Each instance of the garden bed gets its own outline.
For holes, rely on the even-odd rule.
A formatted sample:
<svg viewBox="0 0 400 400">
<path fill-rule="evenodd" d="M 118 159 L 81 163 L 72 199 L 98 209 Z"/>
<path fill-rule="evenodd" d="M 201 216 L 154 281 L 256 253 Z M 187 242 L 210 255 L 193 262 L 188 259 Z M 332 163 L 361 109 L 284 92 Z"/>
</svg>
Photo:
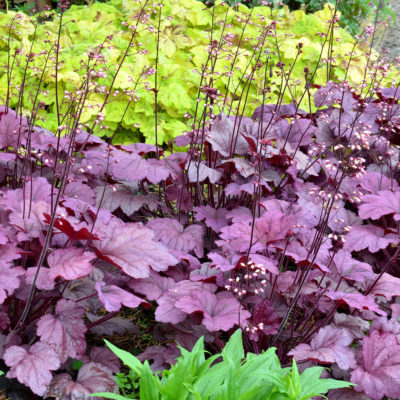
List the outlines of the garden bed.
<svg viewBox="0 0 400 400">
<path fill-rule="evenodd" d="M 61 1 L 59 9 L 32 17 L 12 11 L 0 15 L 0 98 L 0 218 L 0 323 L 1 355 L 8 394 L 24 398 L 89 399 L 90 392 L 119 392 L 125 396 L 168 400 L 195 394 L 199 399 L 241 398 L 240 375 L 249 370 L 261 381 L 259 359 L 270 366 L 275 385 L 268 394 L 293 399 L 313 397 L 305 377 L 312 373 L 316 394 L 328 392 L 329 400 L 380 400 L 400 397 L 400 322 L 400 246 L 400 153 L 399 68 L 370 49 L 376 26 L 366 25 L 359 40 L 340 27 L 334 8 L 328 5 L 313 14 L 281 8 L 218 5 L 208 8 L 194 0 L 157 3 L 115 0 L 84 7 Z M 209 378 L 202 345 L 213 356 L 223 355 L 224 374 L 215 362 L 212 371 L 216 391 L 205 396 L 203 381 Z M 19 381 L 11 388 L 8 378 Z M 258 391 L 257 398 L 271 398 Z M 124 368 L 112 350 L 126 363 Z"/>
</svg>

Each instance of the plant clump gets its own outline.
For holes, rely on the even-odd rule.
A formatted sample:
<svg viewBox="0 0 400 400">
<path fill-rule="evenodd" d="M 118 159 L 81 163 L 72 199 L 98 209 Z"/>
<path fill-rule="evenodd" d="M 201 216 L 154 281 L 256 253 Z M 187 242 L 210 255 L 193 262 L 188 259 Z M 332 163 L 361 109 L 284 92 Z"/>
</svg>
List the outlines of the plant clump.
<svg viewBox="0 0 400 400">
<path fill-rule="evenodd" d="M 121 56 L 110 44 L 119 37 L 112 29 L 101 46 L 87 49 L 79 70 L 67 70 L 71 76 L 79 75 L 82 82 L 62 93 L 63 52 L 70 37 L 61 33 L 74 24 L 68 20 L 68 2 L 60 1 L 57 36 L 49 33 L 50 52 L 43 52 L 46 62 L 38 71 L 30 62 L 36 58 L 34 37 L 44 25 L 34 24 L 30 52 L 21 55 L 12 46 L 18 24 L 26 18 L 15 13 L 9 26 L 5 105 L 0 106 L 0 326 L 1 352 L 8 378 L 14 378 L 31 390 L 33 396 L 61 399 L 87 398 L 92 393 L 118 391 L 113 375 L 120 370 L 120 363 L 110 350 L 87 344 L 89 334 L 108 336 L 139 332 L 133 321 L 121 317 L 121 309 L 154 309 L 153 339 L 166 345 L 149 346 L 137 359 L 150 361 L 153 372 L 165 369 L 180 355 L 176 344 L 190 351 L 201 336 L 210 351 L 218 354 L 238 328 L 242 329 L 244 352 L 260 354 L 274 346 L 282 367 L 291 366 L 294 358 L 302 368 L 319 364 L 330 368 L 326 376 L 350 381 L 355 388 L 336 388 L 327 393 L 330 400 L 400 398 L 399 296 L 400 191 L 399 187 L 400 89 L 395 64 L 369 50 L 364 56 L 346 61 L 341 82 L 335 74 L 334 33 L 325 32 L 316 65 L 304 68 L 305 80 L 296 92 L 288 77 L 297 66 L 278 61 L 271 73 L 281 70 L 276 98 L 268 80 L 273 55 L 267 36 L 277 26 L 273 20 L 262 28 L 258 44 L 252 48 L 252 66 L 246 77 L 236 78 L 243 86 L 236 101 L 216 84 L 213 67 L 221 56 L 224 34 L 215 31 L 210 39 L 198 85 L 194 110 L 187 105 L 187 118 L 191 120 L 184 133 L 173 131 L 174 143 L 163 144 L 163 112 L 157 105 L 166 82 L 159 76 L 163 3 L 152 5 L 155 25 L 144 1 L 139 12 L 134 11 L 124 33 L 126 47 Z M 155 66 L 145 83 L 152 96 L 152 143 L 118 141 L 132 101 L 125 99 L 125 108 L 113 134 L 103 124 L 118 80 L 127 81 L 123 72 L 141 24 L 157 33 Z M 46 87 L 46 73 L 56 82 L 50 95 L 57 128 L 47 128 L 38 123 L 45 108 L 40 97 Z M 39 76 L 28 114 L 23 103 L 31 72 Z M 261 94 L 252 113 L 251 78 L 260 72 Z M 92 101 L 104 74 L 112 78 L 101 94 L 105 100 L 98 110 Z M 352 65 L 363 61 L 361 84 L 351 84 Z M 376 26 L 366 27 L 363 37 L 372 45 Z M 114 58 L 111 74 L 106 70 L 102 52 Z M 335 33 L 338 20 L 334 9 L 327 24 Z M 16 83 L 14 66 L 23 69 L 22 83 Z M 178 2 L 179 15 L 195 16 Z M 176 27 L 170 34 L 171 41 L 183 32 Z M 297 45 L 296 57 L 302 55 L 303 46 Z M 94 121 L 86 118 L 93 111 Z M 113 27 L 112 12 L 108 28 Z"/>
<path fill-rule="evenodd" d="M 365 34 L 355 39 L 345 30 L 338 27 L 339 13 L 334 16 L 334 6 L 328 5 L 314 14 L 306 14 L 302 11 L 289 12 L 288 8 L 276 9 L 261 5 L 252 9 L 240 5 L 237 11 L 221 3 L 209 10 L 198 0 L 164 1 L 161 7 L 148 1 L 130 0 L 113 0 L 107 3 L 96 3 L 89 7 L 71 6 L 59 18 L 50 11 L 38 21 L 20 13 L 10 12 L 0 16 L 0 97 L 12 107 L 28 116 L 35 107 L 35 123 L 52 131 L 64 126 L 67 119 L 79 109 L 78 103 L 84 99 L 84 106 L 80 114 L 80 122 L 96 135 L 114 137 L 114 143 L 128 144 L 137 141 L 156 142 L 153 117 L 156 107 L 159 123 L 157 135 L 158 144 L 167 143 L 186 130 L 197 107 L 205 108 L 206 104 L 198 95 L 199 83 L 203 74 L 213 79 L 213 86 L 216 90 L 215 114 L 237 110 L 248 118 L 259 105 L 263 89 L 269 90 L 264 101 L 269 103 L 301 101 L 306 110 L 314 106 L 309 96 L 302 97 L 302 88 L 306 82 L 311 81 L 309 88 L 311 95 L 315 90 L 312 85 L 321 85 L 331 78 L 346 80 L 359 86 L 366 77 L 364 67 L 375 55 L 366 53 Z M 246 92 L 247 101 L 245 109 L 239 100 Z M 157 94 L 151 89 L 159 86 Z M 90 83 L 86 88 L 85 83 L 89 78 Z"/>
</svg>

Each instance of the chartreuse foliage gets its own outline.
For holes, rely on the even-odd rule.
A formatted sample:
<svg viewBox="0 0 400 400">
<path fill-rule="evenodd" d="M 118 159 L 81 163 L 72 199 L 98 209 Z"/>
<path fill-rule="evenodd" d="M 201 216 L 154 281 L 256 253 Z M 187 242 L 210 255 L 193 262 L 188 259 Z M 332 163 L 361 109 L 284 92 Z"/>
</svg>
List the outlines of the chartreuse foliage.
<svg viewBox="0 0 400 400">
<path fill-rule="evenodd" d="M 236 11 L 220 4 L 212 11 L 196 0 L 165 0 L 161 13 L 157 74 L 158 140 L 165 143 L 187 129 L 187 113 L 195 116 L 202 64 L 207 64 L 211 28 L 214 40 L 232 32 L 231 45 L 224 45 L 231 55 L 221 50 L 214 67 L 214 87 L 227 94 L 227 105 L 233 97 L 233 111 L 239 104 L 238 98 L 248 96 L 244 114 L 249 117 L 262 100 L 261 88 L 270 87 L 268 102 L 292 102 L 304 93 L 305 68 L 309 68 L 308 80 L 319 66 L 312 83 L 325 85 L 327 78 L 327 66 L 318 61 L 321 52 L 323 58 L 328 56 L 328 47 L 320 33 L 328 33 L 332 10 L 327 4 L 322 10 L 308 16 L 302 11 L 289 12 L 288 7 L 272 10 L 267 6 L 256 7 L 251 11 L 241 4 Z M 60 112 L 68 115 L 76 109 L 70 108 L 71 94 L 81 87 L 80 97 L 85 89 L 83 82 L 90 70 L 92 81 L 79 122 L 92 126 L 106 98 L 107 89 L 113 86 L 102 113 L 102 124 L 97 125 L 93 131 L 98 135 L 112 136 L 118 128 L 115 142 L 131 143 L 138 139 L 139 132 L 151 143 L 155 142 L 154 122 L 155 80 L 154 70 L 157 52 L 156 35 L 150 25 L 158 26 L 160 7 L 147 6 L 150 22 L 147 26 L 139 23 L 133 45 L 126 58 L 123 58 L 133 32 L 128 27 L 136 24 L 138 15 L 144 4 L 138 0 L 112 0 L 106 4 L 96 3 L 87 7 L 74 5 L 64 13 L 60 37 L 59 63 L 57 77 Z M 11 40 L 8 41 L 10 21 L 16 16 L 14 12 L 0 15 L 0 101 L 5 102 L 7 90 L 7 65 L 12 65 L 9 105 L 14 108 L 18 104 L 21 85 L 24 81 L 22 108 L 27 116 L 39 101 L 43 103 L 38 112 L 37 123 L 54 132 L 62 124 L 57 117 L 54 43 L 57 43 L 59 24 L 58 18 L 39 24 L 35 34 L 35 22 L 25 15 L 21 15 L 17 29 L 11 31 Z M 356 47 L 349 67 L 349 53 L 353 50 L 354 40 L 346 30 L 334 30 L 333 54 L 338 60 L 330 75 L 332 79 L 346 79 L 355 84 L 362 81 L 367 60 L 365 54 L 366 48 Z M 245 82 L 258 55 L 252 57 L 257 35 L 275 19 L 276 27 L 267 35 L 260 60 L 265 66 L 255 71 L 250 85 Z M 101 53 L 107 65 L 88 63 L 89 55 Z M 281 61 L 288 72 L 294 63 L 288 82 L 283 78 Z M 310 96 L 304 96 L 300 107 L 308 110 Z M 214 109 L 214 113 L 227 112 L 228 106 L 222 104 Z M 33 55 L 25 74 L 26 58 L 32 46 Z M 298 54 L 298 44 L 303 44 L 302 53 Z M 199 110 L 203 110 L 204 100 L 200 100 Z M 240 50 L 232 66 L 235 51 Z M 244 23 L 251 12 L 249 24 Z M 225 27 L 219 22 L 226 19 Z M 108 36 L 104 48 L 100 47 Z M 242 28 L 246 26 L 242 39 Z"/>
<path fill-rule="evenodd" d="M 308 13 L 313 13 L 322 9 L 326 3 L 330 3 L 334 5 L 338 4 L 338 9 L 341 13 L 340 26 L 349 30 L 351 34 L 355 35 L 360 33 L 361 25 L 371 18 L 374 18 L 377 12 L 378 19 L 392 23 L 396 23 L 396 15 L 388 0 L 357 0 L 282 0 L 269 0 L 274 4 L 278 4 L 282 3 L 289 6 L 291 10 L 302 8 Z M 243 3 L 249 7 L 259 6 L 262 0 L 227 0 L 232 7 L 239 3 Z M 212 4 L 212 1 L 206 0 L 200 0 L 206 4 Z"/>
<path fill-rule="evenodd" d="M 304 400 L 324 394 L 330 389 L 351 387 L 351 383 L 328 379 L 319 379 L 324 368 L 320 367 L 308 368 L 300 375 L 294 358 L 292 368 L 282 368 L 278 358 L 275 353 L 276 348 L 271 348 L 261 354 L 248 353 L 244 356 L 241 331 L 237 330 L 232 336 L 221 352 L 206 359 L 205 354 L 203 336 L 199 339 L 191 352 L 181 348 L 181 356 L 177 359 L 177 363 L 168 370 L 164 370 L 161 377 L 153 373 L 147 361 L 142 364 L 135 356 L 118 348 L 106 341 L 107 346 L 134 372 L 135 381 L 132 386 L 139 388 L 138 397 L 142 400 L 176 400 L 180 399 L 211 400 Z M 93 395 L 119 400 L 123 400 L 128 398 L 118 394 L 108 393 L 97 393 Z M 213 364 L 216 360 L 221 361 Z"/>
</svg>

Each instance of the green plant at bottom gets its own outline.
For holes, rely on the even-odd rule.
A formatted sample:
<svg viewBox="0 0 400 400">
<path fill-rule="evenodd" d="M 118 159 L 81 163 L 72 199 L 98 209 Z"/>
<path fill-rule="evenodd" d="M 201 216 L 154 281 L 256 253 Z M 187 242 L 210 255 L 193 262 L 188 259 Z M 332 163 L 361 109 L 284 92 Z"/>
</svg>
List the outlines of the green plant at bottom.
<svg viewBox="0 0 400 400">
<path fill-rule="evenodd" d="M 107 346 L 133 371 L 131 385 L 138 388 L 137 398 L 141 400 L 240 400 L 305 400 L 317 396 L 327 398 L 321 394 L 327 393 L 330 389 L 351 387 L 351 383 L 329 379 L 320 379 L 323 367 L 310 367 L 300 375 L 294 358 L 292 368 L 282 368 L 278 358 L 275 353 L 276 348 L 271 348 L 261 354 L 248 353 L 244 356 L 241 331 L 237 329 L 221 352 L 206 359 L 204 345 L 204 339 L 200 338 L 191 352 L 180 347 L 181 355 L 171 369 L 162 371 L 161 378 L 157 373 L 153 373 L 147 361 L 141 363 L 136 357 L 106 341 Z M 106 398 L 120 400 L 126 400 L 128 397 L 112 393 L 96 393 L 92 395 Z"/>
</svg>

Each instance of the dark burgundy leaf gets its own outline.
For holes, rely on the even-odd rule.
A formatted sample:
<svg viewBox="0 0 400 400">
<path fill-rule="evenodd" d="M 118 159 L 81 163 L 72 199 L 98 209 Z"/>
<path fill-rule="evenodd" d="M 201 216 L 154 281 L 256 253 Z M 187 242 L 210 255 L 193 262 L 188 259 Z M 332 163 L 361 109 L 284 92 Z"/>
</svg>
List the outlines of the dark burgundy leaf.
<svg viewBox="0 0 400 400">
<path fill-rule="evenodd" d="M 138 356 L 138 359 L 142 362 L 146 360 L 153 360 L 151 367 L 152 371 L 155 372 L 162 371 L 170 368 L 171 364 L 176 364 L 176 358 L 181 355 L 181 352 L 175 343 L 173 343 L 168 345 L 168 347 L 162 346 L 152 346 L 148 347 L 145 351 Z"/>
<path fill-rule="evenodd" d="M 70 375 L 65 373 L 57 375 L 52 380 L 46 393 L 46 397 L 54 397 L 58 400 L 75 399 L 91 399 L 100 400 L 103 398 L 97 397 L 87 397 L 91 394 L 97 392 L 109 392 L 114 393 L 117 388 L 117 385 L 114 380 L 111 371 L 107 368 L 97 363 L 92 362 L 83 365 L 79 370 L 77 378 L 75 382 Z"/>
<path fill-rule="evenodd" d="M 106 367 L 112 371 L 112 372 L 116 373 L 120 371 L 121 365 L 119 358 L 110 350 L 106 347 L 101 347 L 95 346 L 90 350 L 89 361 L 95 363 L 100 364 Z"/>
<path fill-rule="evenodd" d="M 79 230 L 75 230 L 73 226 L 71 225 L 69 221 L 63 218 L 55 218 L 54 227 L 68 236 L 68 238 L 75 241 L 82 240 L 89 240 L 87 239 L 96 240 L 100 239 L 94 234 L 90 234 L 90 231 L 86 228 L 80 228 Z M 48 224 L 50 223 L 51 217 L 50 215 L 45 213 L 44 216 L 44 222 Z"/>
<path fill-rule="evenodd" d="M 126 334 L 127 331 L 131 335 L 140 335 L 140 330 L 138 326 L 134 324 L 131 320 L 125 319 L 118 317 L 113 317 L 101 323 L 90 328 L 90 331 L 96 334 L 100 335 L 104 335 L 111 336 L 115 334 L 121 335 Z M 95 324 L 95 321 L 100 320 L 104 316 L 96 316 L 90 313 L 86 313 L 88 320 Z"/>
<path fill-rule="evenodd" d="M 251 322 L 253 326 L 259 326 L 260 323 L 264 327 L 260 330 L 266 335 L 272 335 L 278 332 L 279 324 L 278 318 L 270 300 L 264 299 L 259 303 L 255 305 Z"/>
</svg>

